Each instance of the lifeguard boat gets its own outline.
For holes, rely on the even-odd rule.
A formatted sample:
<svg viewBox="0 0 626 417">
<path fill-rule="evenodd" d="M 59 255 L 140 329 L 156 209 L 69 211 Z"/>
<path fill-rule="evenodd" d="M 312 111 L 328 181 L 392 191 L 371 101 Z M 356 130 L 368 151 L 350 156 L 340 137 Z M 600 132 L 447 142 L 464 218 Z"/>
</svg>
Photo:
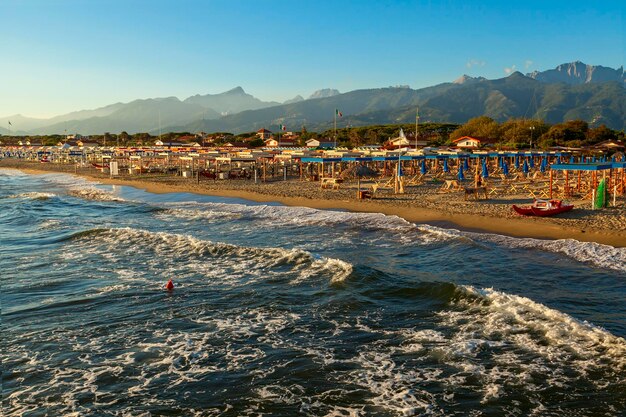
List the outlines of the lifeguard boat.
<svg viewBox="0 0 626 417">
<path fill-rule="evenodd" d="M 572 210 L 574 206 L 570 204 L 564 204 L 562 200 L 534 200 L 533 204 L 529 206 L 523 207 L 512 205 L 514 211 L 521 215 L 545 217 L 554 215 Z"/>
</svg>

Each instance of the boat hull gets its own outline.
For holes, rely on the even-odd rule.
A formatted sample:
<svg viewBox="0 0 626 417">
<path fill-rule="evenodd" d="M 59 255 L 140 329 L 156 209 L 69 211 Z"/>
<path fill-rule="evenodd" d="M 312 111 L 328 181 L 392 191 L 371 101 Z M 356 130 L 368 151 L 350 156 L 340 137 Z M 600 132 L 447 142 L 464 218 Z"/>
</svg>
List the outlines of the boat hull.
<svg viewBox="0 0 626 417">
<path fill-rule="evenodd" d="M 512 205 L 513 210 L 520 215 L 531 216 L 546 217 L 551 216 L 570 211 L 573 209 L 574 205 L 563 205 L 559 203 L 560 205 L 556 206 L 540 207 L 534 206 L 523 207 Z"/>
<path fill-rule="evenodd" d="M 562 206 L 551 209 L 543 209 L 532 207 L 531 208 L 532 213 L 536 216 L 543 217 L 553 216 L 554 215 L 570 211 L 572 210 L 574 206 L 572 205 L 562 205 Z"/>
</svg>

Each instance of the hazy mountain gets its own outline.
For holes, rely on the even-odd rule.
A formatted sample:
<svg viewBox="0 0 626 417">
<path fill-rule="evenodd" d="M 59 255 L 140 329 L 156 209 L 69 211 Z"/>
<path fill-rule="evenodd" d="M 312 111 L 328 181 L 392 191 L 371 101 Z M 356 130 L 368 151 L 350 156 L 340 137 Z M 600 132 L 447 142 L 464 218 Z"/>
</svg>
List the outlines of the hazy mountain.
<svg viewBox="0 0 626 417">
<path fill-rule="evenodd" d="M 237 87 L 233 89 L 219 94 L 194 95 L 184 100 L 185 103 L 197 104 L 208 109 L 214 110 L 217 114 L 217 116 L 221 115 L 232 114 L 247 110 L 259 109 L 277 105 L 281 103 L 273 102 L 264 102 L 245 92 L 242 87 Z M 215 117 L 207 117 L 210 118 L 217 118 Z"/>
<path fill-rule="evenodd" d="M 572 84 L 601 83 L 605 82 L 616 81 L 624 83 L 626 80 L 623 67 L 616 69 L 600 66 L 587 65 L 579 61 L 570 63 L 562 64 L 553 69 L 545 71 L 537 71 L 527 74 L 527 76 L 545 83 L 561 83 Z"/>
<path fill-rule="evenodd" d="M 215 120 L 172 126 L 172 130 L 193 131 L 197 130 L 212 131 L 230 131 L 236 133 L 251 131 L 264 127 L 274 130 L 281 123 L 289 129 L 299 130 L 303 124 L 310 130 L 322 130 L 333 127 L 334 109 L 339 109 L 345 116 L 339 120 L 339 126 L 385 123 L 409 123 L 415 120 L 416 105 L 422 121 L 462 123 L 473 117 L 487 115 L 501 122 L 512 117 L 542 118 L 551 123 L 580 118 L 594 124 L 604 123 L 608 126 L 617 129 L 625 129 L 626 97 L 623 84 L 618 82 L 592 83 L 577 85 L 544 83 L 516 72 L 507 77 L 494 80 L 478 79 L 466 80 L 461 83 L 446 83 L 417 90 L 402 88 L 389 88 L 358 90 L 330 97 L 277 106 L 259 110 L 242 112 Z"/>
<path fill-rule="evenodd" d="M 316 91 L 309 96 L 308 99 L 314 99 L 325 98 L 335 96 L 340 94 L 339 90 L 327 88 L 325 89 L 321 89 Z"/>
<path fill-rule="evenodd" d="M 344 114 L 338 121 L 340 126 L 364 124 L 414 122 L 416 106 L 420 107 L 421 121 L 461 123 L 484 114 L 501 121 L 513 117 L 541 118 L 553 123 L 580 117 L 594 124 L 604 123 L 613 128 L 624 129 L 626 117 L 626 95 L 624 91 L 623 70 L 577 63 L 561 65 L 554 70 L 533 73 L 525 76 L 517 71 L 508 77 L 494 80 L 464 75 L 455 81 L 415 90 L 405 86 L 357 90 L 341 94 L 335 89 L 318 90 L 306 101 L 299 96 L 282 104 L 262 101 L 248 94 L 240 87 L 219 94 L 197 95 L 181 101 L 175 97 L 139 100 L 128 103 L 118 103 L 97 109 L 71 113 L 46 120 L 28 118 L 18 115 L 0 119 L 0 123 L 6 130 L 6 121 L 10 119 L 17 132 L 29 131 L 36 134 L 57 133 L 77 133 L 88 134 L 125 131 L 132 133 L 145 131 L 159 133 L 159 112 L 161 131 L 229 131 L 235 133 L 258 130 L 263 127 L 275 130 L 282 123 L 290 130 L 299 130 L 304 124 L 310 131 L 332 127 L 336 108 Z"/>
<path fill-rule="evenodd" d="M 17 130 L 21 130 L 26 131 L 49 124 L 49 119 L 43 119 L 27 117 L 19 114 L 4 117 L 0 117 L 0 126 L 8 131 L 8 122 L 10 121 L 12 125 L 11 128 L 11 132 L 15 132 Z"/>
<path fill-rule="evenodd" d="M 296 103 L 304 100 L 304 98 L 300 95 L 296 95 L 294 98 L 284 101 L 283 104 L 287 104 Z"/>
<path fill-rule="evenodd" d="M 186 103 L 173 96 L 168 98 L 148 99 L 136 100 L 126 104 L 107 116 L 99 117 L 92 117 L 81 120 L 70 120 L 33 130 L 37 134 L 64 133 L 101 134 L 105 132 L 116 132 L 125 131 L 132 133 L 159 130 L 159 116 L 162 127 L 185 120 L 187 122 L 203 119 L 207 113 L 207 109 L 197 104 Z"/>
</svg>

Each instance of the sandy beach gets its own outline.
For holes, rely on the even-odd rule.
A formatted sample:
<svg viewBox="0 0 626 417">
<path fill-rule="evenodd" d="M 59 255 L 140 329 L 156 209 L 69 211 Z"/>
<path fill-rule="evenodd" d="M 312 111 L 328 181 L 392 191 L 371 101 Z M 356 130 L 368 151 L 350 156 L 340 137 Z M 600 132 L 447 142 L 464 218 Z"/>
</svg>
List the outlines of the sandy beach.
<svg viewBox="0 0 626 417">
<path fill-rule="evenodd" d="M 357 183 L 343 183 L 338 190 L 321 189 L 318 183 L 296 180 L 283 181 L 279 180 L 256 184 L 252 181 L 240 180 L 226 180 L 216 181 L 203 179 L 198 183 L 196 179 L 148 174 L 111 178 L 93 169 L 87 168 L 77 170 L 73 165 L 51 164 L 5 159 L 0 161 L 0 169 L 17 169 L 30 174 L 39 174 L 53 172 L 65 172 L 107 184 L 131 186 L 155 193 L 186 192 L 227 197 L 241 198 L 258 202 L 276 202 L 291 206 L 301 206 L 322 209 L 338 209 L 359 212 L 376 212 L 402 217 L 408 221 L 458 229 L 494 233 L 517 237 L 528 237 L 546 239 L 575 239 L 580 241 L 595 242 L 618 247 L 626 247 L 626 203 L 623 197 L 617 200 L 617 207 L 611 207 L 600 210 L 591 210 L 590 201 L 571 201 L 576 206 L 574 211 L 552 218 L 520 217 L 511 210 L 511 204 L 527 204 L 532 200 L 524 195 L 514 195 L 498 196 L 487 200 L 465 201 L 461 192 L 439 193 L 440 184 L 430 183 L 407 188 L 405 194 L 395 195 L 389 190 L 377 193 L 376 198 L 369 200 L 356 199 Z M 363 183 L 360 187 L 365 188 L 368 183 Z"/>
</svg>

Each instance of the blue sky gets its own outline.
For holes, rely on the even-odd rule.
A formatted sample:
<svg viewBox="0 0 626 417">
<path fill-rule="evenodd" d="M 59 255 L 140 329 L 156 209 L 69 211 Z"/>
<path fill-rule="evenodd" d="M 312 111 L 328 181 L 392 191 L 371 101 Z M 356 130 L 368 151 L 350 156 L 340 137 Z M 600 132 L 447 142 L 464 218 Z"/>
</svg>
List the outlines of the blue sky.
<svg viewBox="0 0 626 417">
<path fill-rule="evenodd" d="M 0 5 L 0 51 L 0 116 L 19 113 L 37 118 L 141 98 L 175 96 L 182 99 L 195 94 L 217 93 L 239 86 L 260 99 L 282 101 L 299 94 L 306 97 L 319 88 L 336 88 L 343 92 L 357 89 L 409 84 L 413 89 L 456 79 L 464 73 L 500 79 L 513 69 L 523 72 L 548 69 L 573 60 L 616 68 L 624 64 L 624 6 L 622 1 L 484 1 L 476 4 L 465 1 L 289 1 L 237 0 L 201 1 L 1 0 Z"/>
</svg>

